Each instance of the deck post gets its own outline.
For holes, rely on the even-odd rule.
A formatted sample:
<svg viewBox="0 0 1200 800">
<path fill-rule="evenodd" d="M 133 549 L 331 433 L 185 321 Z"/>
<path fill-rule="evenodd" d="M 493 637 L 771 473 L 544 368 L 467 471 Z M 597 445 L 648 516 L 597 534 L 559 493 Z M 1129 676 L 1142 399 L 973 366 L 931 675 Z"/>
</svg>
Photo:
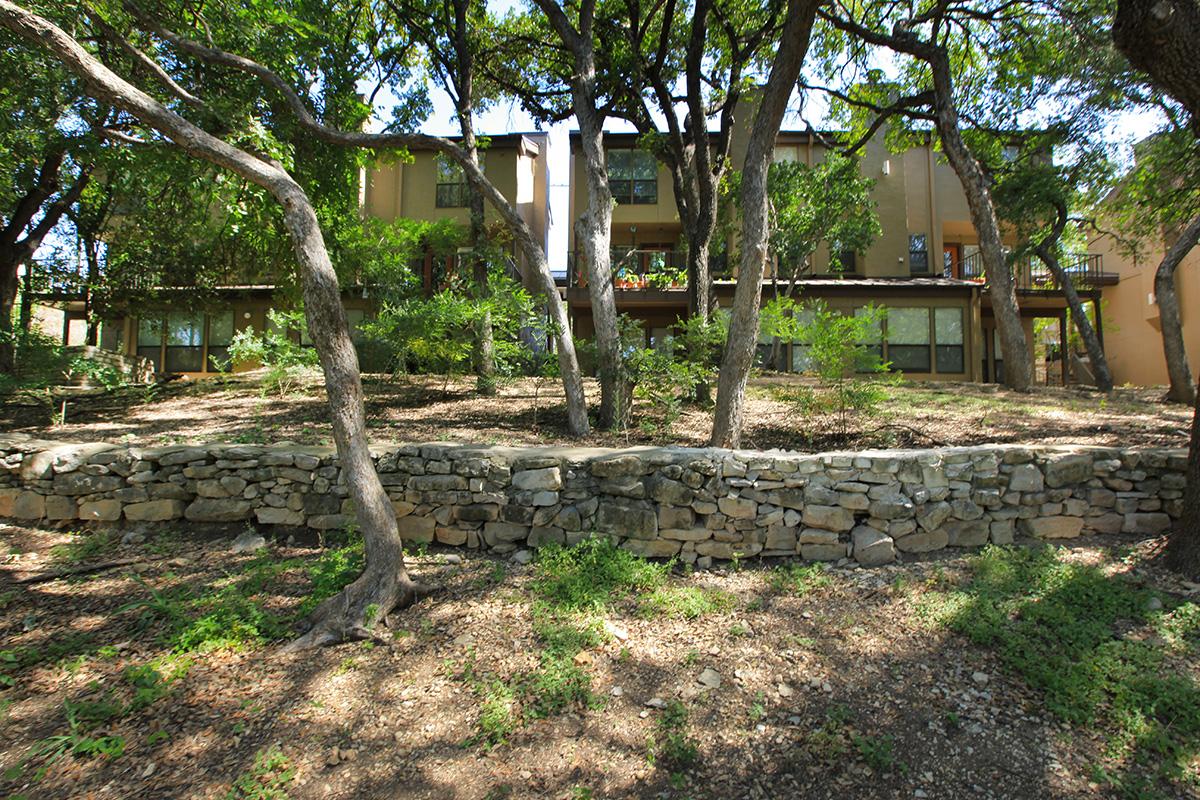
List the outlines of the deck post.
<svg viewBox="0 0 1200 800">
<path fill-rule="evenodd" d="M 1062 383 L 1064 387 L 1069 386 L 1069 368 L 1070 364 L 1068 350 L 1068 318 L 1067 313 L 1064 309 L 1060 317 L 1061 358 L 1062 362 Z"/>
</svg>

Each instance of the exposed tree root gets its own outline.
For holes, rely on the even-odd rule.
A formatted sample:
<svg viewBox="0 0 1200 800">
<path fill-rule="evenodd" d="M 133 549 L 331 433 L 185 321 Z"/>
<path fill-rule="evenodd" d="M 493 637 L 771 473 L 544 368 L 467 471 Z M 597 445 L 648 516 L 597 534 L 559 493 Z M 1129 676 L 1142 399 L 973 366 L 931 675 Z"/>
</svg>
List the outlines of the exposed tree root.
<svg viewBox="0 0 1200 800">
<path fill-rule="evenodd" d="M 372 630 L 393 612 L 407 607 L 432 593 L 432 588 L 413 581 L 405 572 L 385 578 L 368 570 L 336 595 L 327 599 L 317 607 L 308 621 L 309 629 L 281 649 L 286 653 L 297 652 L 354 641 L 377 638 Z"/>
</svg>

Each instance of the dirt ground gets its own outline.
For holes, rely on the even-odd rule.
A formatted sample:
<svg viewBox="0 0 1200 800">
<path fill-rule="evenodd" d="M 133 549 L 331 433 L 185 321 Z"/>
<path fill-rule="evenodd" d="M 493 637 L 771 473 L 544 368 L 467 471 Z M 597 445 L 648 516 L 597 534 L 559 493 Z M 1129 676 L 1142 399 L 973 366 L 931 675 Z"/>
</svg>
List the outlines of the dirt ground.
<svg viewBox="0 0 1200 800">
<path fill-rule="evenodd" d="M 1029 394 L 1016 394 L 988 384 L 910 383 L 887 389 L 888 397 L 875 416 L 850 418 L 845 435 L 836 417 L 808 414 L 789 399 L 799 387 L 812 385 L 793 375 L 752 379 L 746 403 L 745 448 L 811 451 L 856 447 L 919 447 L 990 442 L 1186 446 L 1190 408 L 1160 402 L 1161 390 L 1121 388 L 1108 398 L 1090 390 L 1042 387 Z M 126 388 L 108 394 L 62 397 L 23 395 L 0 400 L 0 428 L 72 440 L 129 441 L 164 444 L 197 441 L 329 443 L 330 435 L 322 387 L 315 376 L 298 392 L 284 397 L 263 394 L 254 374 L 220 380 L 180 381 L 149 388 Z M 473 380 L 415 376 L 366 376 L 368 421 L 375 441 L 457 441 L 488 444 L 567 443 L 562 387 L 552 381 L 520 380 L 505 384 L 496 398 L 476 395 Z M 649 430 L 644 425 L 661 421 L 661 413 L 641 403 L 629 433 L 595 432 L 585 444 L 617 446 L 652 442 L 704 446 L 711 429 L 711 412 L 689 406 L 667 430 Z M 597 403 L 598 386 L 588 381 L 588 398 Z"/>
<path fill-rule="evenodd" d="M 0 766 L 0 796 L 11 798 L 445 798 L 485 800 L 504 798 L 1086 798 L 1116 795 L 1094 781 L 1106 752 L 1095 728 L 1065 724 L 1049 714 L 1043 696 L 1003 667 L 992 653 L 929 623 L 921 609 L 925 589 L 959 581 L 966 561 L 959 555 L 871 570 L 831 569 L 808 592 L 790 592 L 771 580 L 773 564 L 670 577 L 670 587 L 725 593 L 730 602 L 695 619 L 643 616 L 629 600 L 607 612 L 607 635 L 576 660 L 595 699 L 521 725 L 493 748 L 476 738 L 484 708 L 464 675 L 505 675 L 536 667 L 538 648 L 529 589 L 536 569 L 472 553 L 424 552 L 413 558 L 418 578 L 437 587 L 437 594 L 394 616 L 387 639 L 287 656 L 273 643 L 180 654 L 164 643 L 164 619 L 148 614 L 165 598 L 229 597 L 231 579 L 266 574 L 269 578 L 239 591 L 273 614 L 287 615 L 307 593 L 316 548 L 274 544 L 265 556 L 231 554 L 228 537 L 197 541 L 162 536 L 138 543 L 95 542 L 64 532 L 4 525 L 0 537 L 7 556 L 0 570 L 0 676 Z M 1110 563 L 1128 580 L 1195 601 L 1200 588 L 1155 572 L 1139 558 L 1154 543 L 1093 539 L 1071 544 L 1066 558 Z M 127 703 L 131 711 L 78 730 L 122 744 L 118 754 L 67 751 L 38 776 L 37 744 L 71 734 L 69 710 L 85 701 Z M 695 758 L 686 769 L 672 767 L 661 754 L 668 717 L 663 705 L 676 702 Z M 138 706 L 130 669 L 149 664 L 183 674 Z M 34 583 L 16 580 L 119 558 L 141 559 L 106 571 Z M 720 684 L 710 689 L 697 681 L 709 669 Z"/>
</svg>

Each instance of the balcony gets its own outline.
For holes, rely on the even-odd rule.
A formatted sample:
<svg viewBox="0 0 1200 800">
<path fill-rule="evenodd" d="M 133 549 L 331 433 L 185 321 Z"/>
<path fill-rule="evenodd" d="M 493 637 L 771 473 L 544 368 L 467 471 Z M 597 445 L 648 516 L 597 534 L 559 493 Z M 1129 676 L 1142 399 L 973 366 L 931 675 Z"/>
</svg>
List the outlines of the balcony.
<svg viewBox="0 0 1200 800">
<path fill-rule="evenodd" d="M 667 292 L 684 292 L 687 287 L 687 251 L 673 251 L 615 248 L 610 252 L 614 289 L 624 291 L 640 291 L 653 290 Z M 568 289 L 585 288 L 588 280 L 586 262 L 581 253 L 569 253 L 568 258 Z"/>
<path fill-rule="evenodd" d="M 1119 277 L 1114 273 L 1103 272 L 1102 256 L 1098 254 L 1075 253 L 1063 255 L 1061 262 L 1064 272 L 1070 276 L 1073 286 L 1080 291 L 1094 290 L 1117 283 Z M 1045 264 L 1038 259 L 1029 256 L 1015 260 L 1012 265 L 1017 291 L 1024 293 L 1057 293 L 1063 291 L 1060 282 Z M 964 258 L 961 264 L 961 279 L 988 285 L 981 253 L 976 252 Z"/>
</svg>

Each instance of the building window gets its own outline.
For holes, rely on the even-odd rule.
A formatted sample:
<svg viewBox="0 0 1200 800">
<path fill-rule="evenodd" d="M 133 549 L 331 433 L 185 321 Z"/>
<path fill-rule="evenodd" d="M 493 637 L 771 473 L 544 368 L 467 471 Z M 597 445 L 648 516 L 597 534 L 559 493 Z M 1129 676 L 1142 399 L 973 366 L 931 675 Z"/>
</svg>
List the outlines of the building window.
<svg viewBox="0 0 1200 800">
<path fill-rule="evenodd" d="M 928 245 L 927 236 L 924 234 L 911 234 L 909 238 L 910 244 L 909 256 L 910 270 L 911 274 L 927 274 L 929 270 Z"/>
<path fill-rule="evenodd" d="M 228 362 L 228 347 L 231 342 L 234 331 L 234 322 L 232 310 L 208 316 L 207 359 L 208 371 L 215 372 L 228 371 L 231 366 Z"/>
<path fill-rule="evenodd" d="M 807 372 L 813 367 L 810 355 L 811 345 L 810 337 L 802 336 L 797 340 L 792 342 L 791 355 L 791 368 L 793 372 Z M 805 308 L 794 312 L 798 322 L 802 326 L 810 326 L 816 317 L 813 309 Z"/>
<path fill-rule="evenodd" d="M 435 158 L 437 180 L 435 193 L 435 207 L 440 208 L 463 208 L 469 205 L 472 190 L 465 176 L 463 169 L 457 163 L 439 153 Z M 484 154 L 479 152 L 479 161 L 481 169 L 485 168 Z"/>
<path fill-rule="evenodd" d="M 163 320 L 159 318 L 139 318 L 138 322 L 137 343 L 137 356 L 152 361 L 155 372 L 161 371 L 161 353 L 163 334 Z"/>
<path fill-rule="evenodd" d="M 204 314 L 195 312 L 169 312 L 167 316 L 166 331 L 165 370 L 169 372 L 204 372 L 203 348 Z"/>
<path fill-rule="evenodd" d="M 657 182 L 658 166 L 653 154 L 644 151 L 629 149 L 614 149 L 607 152 L 608 175 L 611 193 L 618 204 L 657 204 Z"/>
<path fill-rule="evenodd" d="M 930 333 L 930 313 L 928 308 L 890 308 L 887 317 L 887 347 L 888 357 L 893 369 L 914 372 L 931 372 Z"/>
<path fill-rule="evenodd" d="M 879 360 L 883 360 L 883 329 L 881 320 L 876 319 L 868 330 L 864 338 L 863 346 L 865 350 Z M 853 314 L 857 317 L 865 316 L 868 312 L 866 308 L 857 308 Z M 873 372 L 876 370 L 870 369 L 862 369 L 863 372 Z"/>
<path fill-rule="evenodd" d="M 936 308 L 934 312 L 936 353 L 936 368 L 938 373 L 965 373 L 964 331 L 963 326 L 963 310 L 959 308 Z"/>
<path fill-rule="evenodd" d="M 830 271 L 839 274 L 854 274 L 856 271 L 856 252 L 852 249 L 842 248 L 836 243 L 831 246 L 831 253 L 835 254 L 831 259 Z"/>
</svg>

